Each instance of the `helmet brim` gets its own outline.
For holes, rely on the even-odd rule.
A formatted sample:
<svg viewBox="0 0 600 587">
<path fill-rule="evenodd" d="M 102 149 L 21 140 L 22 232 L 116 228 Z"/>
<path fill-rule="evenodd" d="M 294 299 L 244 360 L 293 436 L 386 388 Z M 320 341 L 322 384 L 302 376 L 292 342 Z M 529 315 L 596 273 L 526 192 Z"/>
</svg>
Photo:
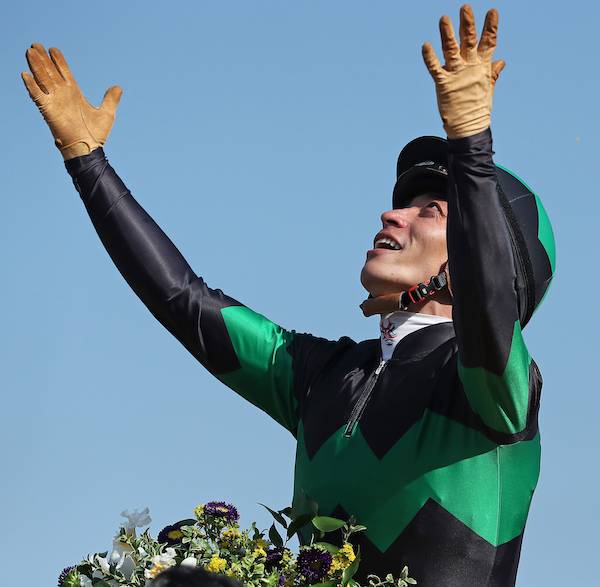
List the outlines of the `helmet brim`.
<svg viewBox="0 0 600 587">
<path fill-rule="evenodd" d="M 393 208 L 400 208 L 416 196 L 427 193 L 436 195 L 441 198 L 445 199 L 448 173 L 447 169 L 448 161 L 448 144 L 446 140 L 436 136 L 424 136 L 413 140 L 404 147 L 398 159 L 397 166 L 397 179 L 393 193 Z"/>
</svg>

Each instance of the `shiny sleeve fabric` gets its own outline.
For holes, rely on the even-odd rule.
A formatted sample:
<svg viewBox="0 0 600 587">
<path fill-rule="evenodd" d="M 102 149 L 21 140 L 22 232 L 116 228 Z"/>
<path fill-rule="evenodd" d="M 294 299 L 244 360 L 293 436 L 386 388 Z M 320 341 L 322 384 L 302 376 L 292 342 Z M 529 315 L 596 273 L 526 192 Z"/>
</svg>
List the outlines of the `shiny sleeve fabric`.
<svg viewBox="0 0 600 587">
<path fill-rule="evenodd" d="M 217 290 L 210 289 L 191 269 L 176 247 L 137 202 L 109 164 L 101 148 L 90 154 L 67 161 L 66 166 L 83 201 L 99 237 L 123 277 L 152 313 L 209 371 L 241 395 L 265 411 L 294 434 L 297 428 L 296 401 L 293 395 L 294 381 L 290 348 L 297 344 L 294 333 L 283 329 Z"/>
<path fill-rule="evenodd" d="M 449 262 L 453 299 L 454 321 L 459 350 L 459 375 L 469 402 L 481 421 L 481 425 L 490 439 L 502 444 L 510 444 L 526 438 L 537 431 L 537 416 L 541 386 L 541 377 L 524 344 L 520 325 L 515 280 L 515 270 L 509 232 L 500 204 L 493 155 L 490 129 L 472 136 L 449 141 L 449 198 L 448 231 Z"/>
</svg>

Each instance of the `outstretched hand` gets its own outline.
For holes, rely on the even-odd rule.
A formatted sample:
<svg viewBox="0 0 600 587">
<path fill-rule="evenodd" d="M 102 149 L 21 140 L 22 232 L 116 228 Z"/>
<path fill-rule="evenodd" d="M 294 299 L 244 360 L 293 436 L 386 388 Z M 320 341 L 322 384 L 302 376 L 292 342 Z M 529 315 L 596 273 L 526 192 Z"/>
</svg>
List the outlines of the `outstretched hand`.
<svg viewBox="0 0 600 587">
<path fill-rule="evenodd" d="M 44 117 L 65 160 L 90 153 L 94 149 L 101 146 L 106 142 L 114 121 L 116 109 L 122 94 L 121 87 L 112 86 L 106 93 L 100 108 L 92 106 L 86 99 L 74 79 L 64 58 L 58 49 L 51 48 L 48 55 L 41 44 L 36 43 L 25 53 L 31 73 L 23 72 L 22 77 L 28 92 Z"/>
<path fill-rule="evenodd" d="M 440 29 L 445 65 L 441 65 L 430 43 L 423 44 L 423 59 L 435 83 L 439 110 L 448 138 L 458 138 L 472 135 L 487 129 L 490 124 L 494 85 L 500 72 L 505 66 L 505 61 L 492 62 L 493 53 L 496 46 L 498 21 L 498 13 L 494 8 L 487 13 L 479 45 L 477 42 L 477 34 L 473 12 L 469 5 L 464 5 L 460 12 L 460 47 L 456 40 L 451 20 L 448 16 L 443 16 L 440 21 Z"/>
</svg>

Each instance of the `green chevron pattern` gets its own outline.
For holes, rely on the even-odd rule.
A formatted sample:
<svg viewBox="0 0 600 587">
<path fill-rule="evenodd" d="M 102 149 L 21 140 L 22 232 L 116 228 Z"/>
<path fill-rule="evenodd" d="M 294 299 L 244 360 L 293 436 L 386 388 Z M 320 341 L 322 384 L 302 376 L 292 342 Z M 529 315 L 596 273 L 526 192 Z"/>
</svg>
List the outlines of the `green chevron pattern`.
<svg viewBox="0 0 600 587">
<path fill-rule="evenodd" d="M 342 438 L 343 427 L 324 444 L 312 461 L 308 459 L 304 448 L 302 428 L 300 424 L 296 472 L 295 497 L 303 490 L 317 502 L 324 513 L 331 513 L 338 504 L 368 528 L 365 534 L 383 553 L 393 543 L 430 497 L 471 529 L 494 546 L 508 542 L 523 531 L 532 495 L 538 478 L 540 448 L 539 435 L 532 441 L 506 446 L 497 446 L 478 432 L 437 414 L 426 412 L 423 418 L 412 427 L 381 461 L 376 458 L 358 428 L 351 440 Z"/>
</svg>

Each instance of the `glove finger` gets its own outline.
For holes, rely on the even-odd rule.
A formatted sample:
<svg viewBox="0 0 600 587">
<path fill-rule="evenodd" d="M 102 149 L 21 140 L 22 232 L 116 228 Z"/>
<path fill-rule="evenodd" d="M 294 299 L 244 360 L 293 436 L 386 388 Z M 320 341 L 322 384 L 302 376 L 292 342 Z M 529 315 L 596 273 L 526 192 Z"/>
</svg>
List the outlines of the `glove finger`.
<svg viewBox="0 0 600 587">
<path fill-rule="evenodd" d="M 433 78 L 436 83 L 441 79 L 446 72 L 441 65 L 430 43 L 425 43 L 422 48 L 422 53 L 425 64 L 429 72 Z"/>
<path fill-rule="evenodd" d="M 40 59 L 40 62 L 43 66 L 48 76 L 52 81 L 53 85 L 59 85 L 63 83 L 63 79 L 56 67 L 55 63 L 51 59 L 46 51 L 42 45 L 38 43 L 34 43 L 31 48 L 36 51 Z"/>
<path fill-rule="evenodd" d="M 59 49 L 52 47 L 49 50 L 49 54 L 52 61 L 56 69 L 64 81 L 69 85 L 77 85 L 77 84 L 73 76 L 67 63 Z"/>
<path fill-rule="evenodd" d="M 474 15 L 471 6 L 467 4 L 462 7 L 460 11 L 460 26 L 459 30 L 460 40 L 460 52 L 463 59 L 468 62 L 472 63 L 476 61 L 477 53 L 477 34 Z"/>
<path fill-rule="evenodd" d="M 491 9 L 486 16 L 481 38 L 478 49 L 478 54 L 481 60 L 485 62 L 490 62 L 497 43 L 498 13 L 496 9 Z"/>
<path fill-rule="evenodd" d="M 41 91 L 47 94 L 54 84 L 52 79 L 48 73 L 43 57 L 46 53 L 43 47 L 40 44 L 36 43 L 26 51 L 26 58 L 32 75 Z"/>
<path fill-rule="evenodd" d="M 463 64 L 463 61 L 460 55 L 460 49 L 455 36 L 453 27 L 450 18 L 444 15 L 440 20 L 440 31 L 442 44 L 442 48 L 445 60 L 445 64 L 444 68 L 448 71 L 455 71 L 462 68 Z"/>
<path fill-rule="evenodd" d="M 33 101 L 37 104 L 47 95 L 39 86 L 29 72 L 22 72 L 22 78 L 30 96 Z"/>
<path fill-rule="evenodd" d="M 502 71 L 505 66 L 505 61 L 501 60 L 500 60 L 493 63 L 492 62 L 491 69 L 491 74 L 492 84 L 495 84 L 501 71 Z"/>
<path fill-rule="evenodd" d="M 107 90 L 103 99 L 100 109 L 104 111 L 114 117 L 115 113 L 123 92 L 121 86 L 113 86 Z"/>
</svg>

